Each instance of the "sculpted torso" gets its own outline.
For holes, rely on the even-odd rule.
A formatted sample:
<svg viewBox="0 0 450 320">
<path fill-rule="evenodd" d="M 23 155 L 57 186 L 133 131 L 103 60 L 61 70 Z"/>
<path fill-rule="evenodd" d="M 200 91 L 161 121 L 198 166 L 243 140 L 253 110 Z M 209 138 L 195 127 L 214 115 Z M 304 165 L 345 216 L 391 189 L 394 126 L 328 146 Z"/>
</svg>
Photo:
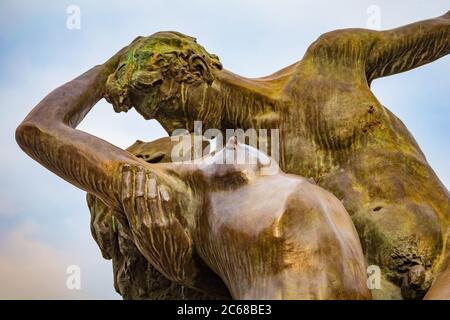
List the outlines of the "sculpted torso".
<svg viewBox="0 0 450 320">
<path fill-rule="evenodd" d="M 203 130 L 216 128 L 225 133 L 225 129 L 280 129 L 280 167 L 284 172 L 310 178 L 340 199 L 353 220 L 361 240 L 367 264 L 376 264 L 382 268 L 382 289 L 373 291 L 374 297 L 391 298 L 421 298 L 429 289 L 428 298 L 449 297 L 448 238 L 450 218 L 449 194 L 427 163 L 415 141 L 401 121 L 380 104 L 370 90 L 370 82 L 377 78 L 409 70 L 450 53 L 450 13 L 444 16 L 392 30 L 380 32 L 358 29 L 349 29 L 325 34 L 310 46 L 302 60 L 268 77 L 257 79 L 244 78 L 223 69 L 217 57 L 208 53 L 190 37 L 170 32 L 157 33 L 147 38 L 139 38 L 95 72 L 81 76 L 77 84 L 68 87 L 80 95 L 71 110 L 61 111 L 48 106 L 65 99 L 61 94 L 56 98 L 50 95 L 24 122 L 18 133 L 18 140 L 22 147 L 36 159 L 67 180 L 99 197 L 114 211 L 121 207 L 120 179 L 122 164 L 142 165 L 141 161 L 107 145 L 100 148 L 106 156 L 99 154 L 98 140 L 54 125 L 58 120 L 71 127 L 76 126 L 97 100 L 104 95 L 117 111 L 127 111 L 132 106 L 147 119 L 156 118 L 168 132 L 182 128 L 192 132 L 195 119 L 203 122 Z M 254 214 L 258 212 L 269 221 L 283 220 L 287 214 L 246 209 L 245 199 L 259 199 L 264 184 L 276 183 L 277 179 L 290 179 L 284 176 L 256 182 L 246 198 L 239 193 L 226 195 L 240 200 L 216 209 L 216 205 L 225 201 L 222 193 L 210 192 L 208 202 L 211 221 L 201 227 L 215 226 L 203 234 L 228 234 L 231 238 L 238 230 L 234 218 L 244 211 L 245 231 L 239 235 L 242 239 L 253 233 L 273 232 L 270 243 L 276 247 L 276 233 L 269 222 L 256 224 Z M 265 295 L 265 290 L 280 279 L 266 276 L 267 283 L 261 287 L 244 286 L 250 293 L 233 289 L 226 273 L 227 268 L 223 270 L 215 269 L 235 297 L 246 297 L 255 293 Z M 45 146 L 27 136 L 38 132 L 48 133 L 54 143 Z M 322 211 L 320 225 L 325 229 L 338 225 L 338 221 L 327 222 Z M 339 297 L 336 291 L 322 295 L 314 291 L 309 297 Z M 289 227 L 310 230 L 292 218 Z M 75 163 L 80 172 L 64 168 L 64 162 Z M 341 244 L 342 236 L 334 229 L 335 248 Z M 280 200 L 279 207 L 285 207 L 289 200 Z M 313 239 L 306 231 L 304 242 Z M 201 257 L 204 250 L 200 245 L 197 249 Z M 286 297 L 280 288 L 278 297 Z M 296 276 L 300 283 L 303 278 L 297 272 Z M 303 195 L 316 193 L 308 189 Z M 336 266 L 330 263 L 329 267 L 335 271 Z M 265 245 L 256 241 L 258 248 Z M 280 272 L 280 277 L 291 277 Z M 256 201 L 252 208 L 259 208 Z"/>
<path fill-rule="evenodd" d="M 341 76 L 325 76 L 318 82 L 319 74 L 305 75 L 300 67 L 299 74 L 302 81 L 297 88 L 298 92 L 297 99 L 289 110 L 288 116 L 281 120 L 283 130 L 281 167 L 287 172 L 313 178 L 319 185 L 330 191 L 340 199 L 352 217 L 362 241 L 368 263 L 383 267 L 384 278 L 383 283 L 386 292 L 377 292 L 382 298 L 399 297 L 401 293 L 384 281 L 388 281 L 401 288 L 405 297 L 416 298 L 422 296 L 431 284 L 434 274 L 442 262 L 441 257 L 445 252 L 450 223 L 450 200 L 448 192 L 429 165 L 414 139 L 401 121 L 380 103 L 372 93 L 364 77 L 357 73 L 345 74 Z M 410 268 L 423 275 L 419 284 L 407 282 Z"/>
<path fill-rule="evenodd" d="M 307 180 L 294 175 L 287 175 L 281 172 L 270 175 L 260 175 L 260 170 L 254 165 L 238 165 L 218 164 L 204 160 L 207 164 L 200 163 L 200 170 L 208 190 L 204 205 L 205 210 L 195 231 L 196 247 L 199 254 L 224 281 L 234 298 L 247 299 L 369 299 L 370 293 L 366 284 L 366 270 L 358 236 L 349 216 L 340 202 L 331 194 Z M 239 181 L 231 187 L 223 182 L 230 179 Z M 222 152 L 231 152 L 226 147 Z M 213 157 L 221 156 L 220 152 Z"/>
<path fill-rule="evenodd" d="M 120 237 L 118 246 L 124 239 L 131 239 L 144 257 L 169 279 L 196 288 L 205 290 L 211 297 L 230 294 L 234 299 L 369 299 L 371 295 L 366 283 L 366 268 L 359 239 L 352 222 L 342 203 L 331 194 L 308 180 L 295 175 L 287 175 L 279 170 L 277 164 L 253 148 L 253 152 L 266 160 L 263 165 L 253 155 L 254 164 L 225 164 L 222 160 L 250 147 L 234 143 L 196 163 L 157 165 L 170 175 L 175 171 L 177 178 L 173 179 L 148 171 L 143 167 L 132 168 L 127 166 L 123 172 L 123 198 L 124 207 L 120 230 L 116 236 L 106 224 L 110 223 L 111 215 L 107 208 L 91 195 L 88 202 L 93 216 L 94 236 L 107 258 L 112 258 L 117 270 L 121 270 L 123 262 L 108 251 L 113 238 Z M 173 146 L 167 137 L 151 143 L 138 142 L 127 150 L 149 161 L 165 161 L 165 156 Z M 120 293 L 133 281 L 121 279 L 121 272 L 115 271 Z M 129 262 L 125 269 L 131 269 L 137 264 L 128 252 L 120 252 Z M 211 270 L 220 277 L 227 289 L 223 292 L 218 280 L 211 276 Z M 189 204 L 180 202 L 179 191 L 189 196 Z M 195 293 L 185 292 L 183 298 L 199 298 Z M 197 264 L 198 258 L 206 265 Z M 265 169 L 270 169 L 271 174 L 267 175 Z M 191 181 L 186 184 L 179 181 Z M 173 236 L 179 232 L 181 236 Z"/>
</svg>

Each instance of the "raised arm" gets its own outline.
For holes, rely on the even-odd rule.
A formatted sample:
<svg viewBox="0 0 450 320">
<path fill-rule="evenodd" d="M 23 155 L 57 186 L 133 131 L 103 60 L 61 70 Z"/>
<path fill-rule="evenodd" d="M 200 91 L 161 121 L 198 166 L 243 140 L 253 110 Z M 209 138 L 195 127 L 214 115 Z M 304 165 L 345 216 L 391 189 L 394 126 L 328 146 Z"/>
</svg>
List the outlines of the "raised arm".
<svg viewBox="0 0 450 320">
<path fill-rule="evenodd" d="M 369 83 L 376 78 L 387 76 L 402 72 L 407 71 L 431 62 L 450 53 L 450 11 L 443 16 L 436 18 L 422 21 L 398 28 L 386 31 L 378 32 L 374 32 L 374 39 L 368 49 L 365 66 L 366 70 L 366 75 Z"/>
<path fill-rule="evenodd" d="M 150 164 L 119 148 L 99 138 L 75 129 L 89 111 L 102 97 L 106 79 L 116 68 L 121 52 L 104 64 L 95 67 L 73 80 L 54 90 L 33 109 L 16 130 L 16 139 L 21 148 L 34 159 L 51 171 L 81 189 L 98 197 L 115 212 L 124 213 L 126 227 L 130 229 L 137 246 L 150 263 L 170 280 L 224 297 L 229 293 L 219 278 L 200 261 L 196 256 L 187 220 L 195 220 L 196 207 L 197 201 L 188 196 L 188 190 L 186 184 L 178 178 L 170 174 L 171 164 L 160 165 Z"/>
<path fill-rule="evenodd" d="M 102 98 L 104 86 L 107 76 L 113 72 L 121 53 L 121 51 L 106 63 L 95 67 L 73 80 L 54 90 L 37 105 L 24 120 L 16 130 L 16 139 L 21 148 L 34 159 L 51 171 L 76 186 L 99 197 L 111 207 L 120 208 L 121 187 L 120 182 L 122 165 L 126 163 L 139 165 L 142 161 L 129 153 L 99 138 L 75 129 L 95 104 Z"/>
<path fill-rule="evenodd" d="M 402 72 L 407 71 L 433 61 L 450 53 L 450 11 L 441 17 L 418 22 L 394 29 L 385 31 L 376 31 L 365 29 L 346 29 L 329 32 L 322 35 L 309 47 L 305 57 L 313 60 L 315 64 L 328 65 L 348 68 L 356 71 L 357 75 L 364 74 L 369 84 L 376 78 L 387 76 Z"/>
</svg>

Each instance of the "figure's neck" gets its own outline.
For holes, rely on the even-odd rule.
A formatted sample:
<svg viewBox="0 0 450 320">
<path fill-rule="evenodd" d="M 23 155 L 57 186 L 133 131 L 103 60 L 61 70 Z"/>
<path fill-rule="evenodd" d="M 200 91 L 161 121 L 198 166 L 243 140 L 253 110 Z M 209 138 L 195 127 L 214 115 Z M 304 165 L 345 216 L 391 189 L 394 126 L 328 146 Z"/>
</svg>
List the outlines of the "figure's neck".
<svg viewBox="0 0 450 320">
<path fill-rule="evenodd" d="M 276 113 L 285 102 L 284 89 L 295 69 L 295 64 L 266 77 L 254 79 L 245 78 L 226 70 L 217 70 L 214 75 L 215 79 L 211 86 L 205 84 L 195 88 L 188 85 L 180 86 L 180 103 L 183 116 L 179 113 L 173 117 L 156 118 L 170 135 L 175 129 L 186 129 L 193 133 L 195 121 L 201 121 L 203 131 L 210 129 L 217 129 L 223 132 L 227 129 L 248 129 L 271 128 L 277 125 Z"/>
<path fill-rule="evenodd" d="M 257 128 L 264 124 L 260 119 L 266 115 L 272 113 L 277 112 L 281 101 L 283 100 L 282 91 L 284 85 L 287 81 L 287 76 L 283 75 L 275 77 L 268 77 L 256 79 L 251 79 L 242 77 L 225 70 L 220 70 L 215 75 L 215 79 L 212 85 L 204 90 L 201 99 L 195 99 L 192 101 L 200 100 L 200 108 L 193 106 L 192 109 L 199 110 L 196 119 L 202 121 L 204 130 L 211 128 L 215 128 L 223 131 L 227 129 L 241 129 L 246 130 L 250 128 Z"/>
</svg>

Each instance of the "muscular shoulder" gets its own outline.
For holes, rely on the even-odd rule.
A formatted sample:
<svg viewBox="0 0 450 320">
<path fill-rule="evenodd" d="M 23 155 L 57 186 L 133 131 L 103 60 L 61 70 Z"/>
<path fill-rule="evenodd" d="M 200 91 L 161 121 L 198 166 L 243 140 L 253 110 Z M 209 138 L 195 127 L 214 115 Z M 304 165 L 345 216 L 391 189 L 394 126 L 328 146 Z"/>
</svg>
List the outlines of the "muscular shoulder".
<svg viewBox="0 0 450 320">
<path fill-rule="evenodd" d="M 369 50 L 370 50 L 371 44 L 375 42 L 378 37 L 378 33 L 376 31 L 364 29 L 351 28 L 349 29 L 342 29 L 329 32 L 323 34 L 315 41 L 310 45 L 306 53 L 305 58 L 310 58 L 316 61 L 329 62 L 334 61 L 355 62 L 362 61 Z"/>
</svg>

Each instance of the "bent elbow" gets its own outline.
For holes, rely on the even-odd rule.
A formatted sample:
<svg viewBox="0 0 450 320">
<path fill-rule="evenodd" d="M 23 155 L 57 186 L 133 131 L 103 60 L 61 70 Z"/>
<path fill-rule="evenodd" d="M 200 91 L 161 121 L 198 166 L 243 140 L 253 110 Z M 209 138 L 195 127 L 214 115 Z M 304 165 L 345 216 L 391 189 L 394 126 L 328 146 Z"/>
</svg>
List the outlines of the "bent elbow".
<svg viewBox="0 0 450 320">
<path fill-rule="evenodd" d="M 39 138 L 41 130 L 39 128 L 36 123 L 28 121 L 23 121 L 16 129 L 15 134 L 15 138 L 17 143 L 23 151 L 30 155 L 30 151 L 31 152 L 35 146 Z"/>
</svg>

